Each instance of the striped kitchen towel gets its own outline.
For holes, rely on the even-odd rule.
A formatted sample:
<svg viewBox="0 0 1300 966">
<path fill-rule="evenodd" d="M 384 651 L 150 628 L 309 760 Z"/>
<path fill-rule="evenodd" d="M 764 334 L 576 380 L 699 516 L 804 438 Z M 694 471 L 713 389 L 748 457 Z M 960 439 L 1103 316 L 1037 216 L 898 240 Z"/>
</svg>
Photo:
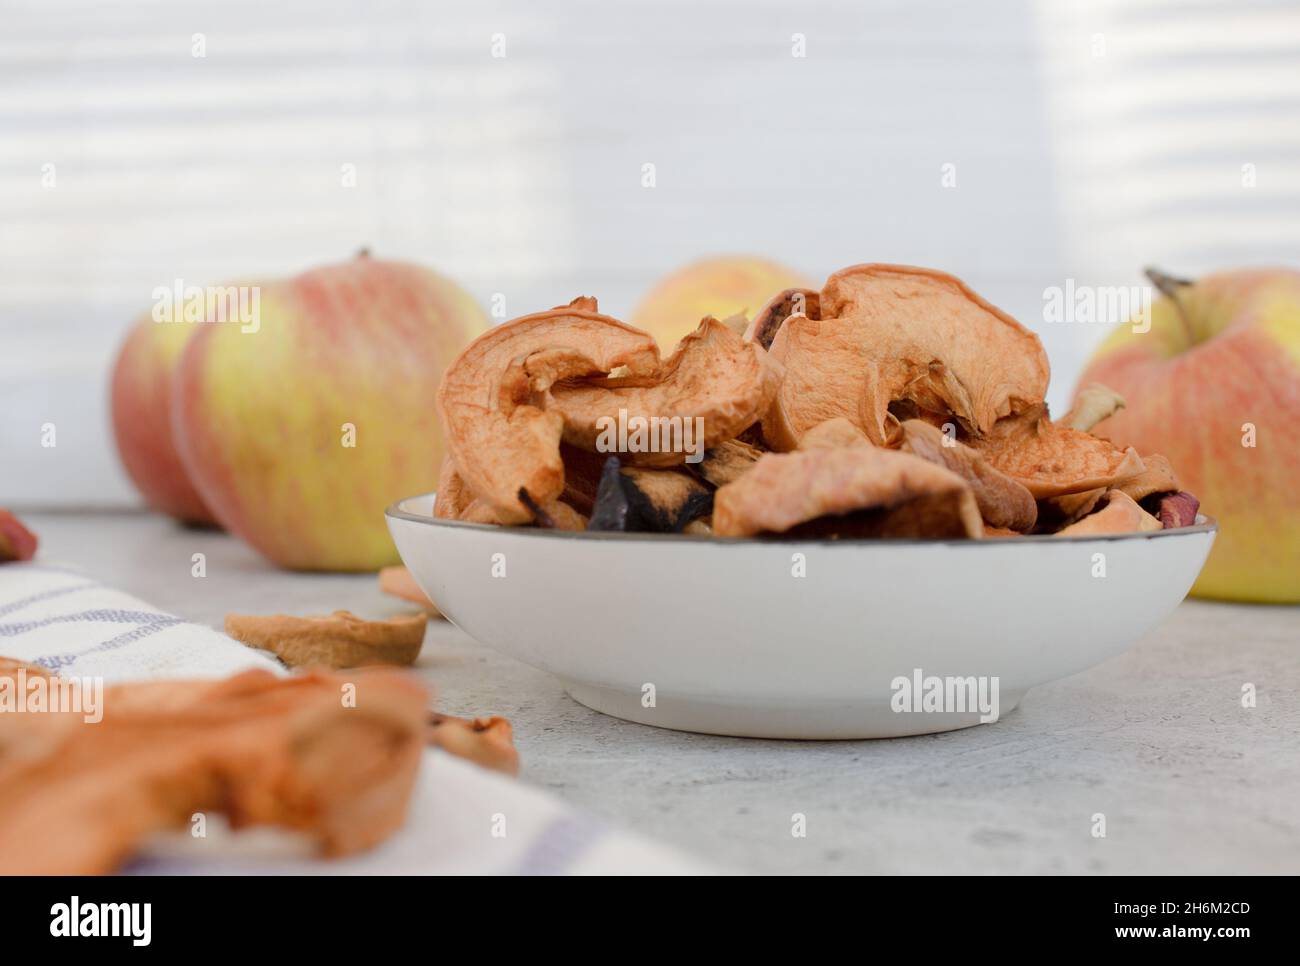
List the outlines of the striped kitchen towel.
<svg viewBox="0 0 1300 966">
<path fill-rule="evenodd" d="M 217 826 L 200 840 L 182 833 L 157 839 L 125 871 L 140 874 L 691 874 L 713 871 L 671 849 L 614 829 L 542 791 L 431 748 L 425 754 L 404 827 L 375 849 L 342 859 L 321 860 L 304 851 L 302 843 L 274 830 L 251 830 L 235 835 Z M 188 622 L 71 570 L 37 563 L 0 565 L 0 656 L 20 659 L 68 676 L 114 682 L 152 678 L 225 676 L 254 667 L 286 673 L 274 656 L 250 648 L 209 627 Z"/>
<path fill-rule="evenodd" d="M 254 650 L 210 628 L 183 620 L 69 569 L 37 563 L 7 563 L 0 567 L 0 655 L 22 660 L 70 677 L 100 677 L 107 683 L 163 677 L 219 677 L 256 667 L 283 673 L 283 668 L 270 653 Z"/>
</svg>

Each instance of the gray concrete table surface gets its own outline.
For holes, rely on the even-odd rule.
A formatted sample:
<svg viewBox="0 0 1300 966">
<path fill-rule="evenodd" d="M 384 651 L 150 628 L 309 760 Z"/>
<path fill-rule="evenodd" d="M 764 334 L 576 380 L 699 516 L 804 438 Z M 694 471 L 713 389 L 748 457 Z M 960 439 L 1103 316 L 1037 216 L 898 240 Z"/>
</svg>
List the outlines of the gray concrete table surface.
<svg viewBox="0 0 1300 966">
<path fill-rule="evenodd" d="M 444 621 L 432 623 L 416 670 L 436 689 L 438 709 L 454 714 L 509 716 L 524 764 L 523 777 L 608 822 L 668 843 L 729 870 L 777 873 L 1300 873 L 1300 608 L 1245 606 L 1190 601 L 1127 653 L 1086 672 L 1031 690 L 1016 710 L 997 724 L 939 735 L 878 741 L 806 742 L 724 738 L 662 730 L 603 716 L 571 701 L 552 677 L 493 652 Z M 374 575 L 314 575 L 278 571 L 224 533 L 183 528 L 150 513 L 65 513 L 24 514 L 41 539 L 41 559 L 70 565 L 189 620 L 220 627 L 226 612 L 311 614 L 347 608 L 366 618 L 402 613 L 404 605 L 379 593 Z M 206 577 L 192 577 L 192 553 L 206 554 Z M 1242 687 L 1249 682 L 1257 689 L 1257 706 L 1242 707 Z M 806 837 L 791 835 L 793 814 L 806 815 Z M 1093 835 L 1096 813 L 1105 815 L 1105 838 Z"/>
</svg>

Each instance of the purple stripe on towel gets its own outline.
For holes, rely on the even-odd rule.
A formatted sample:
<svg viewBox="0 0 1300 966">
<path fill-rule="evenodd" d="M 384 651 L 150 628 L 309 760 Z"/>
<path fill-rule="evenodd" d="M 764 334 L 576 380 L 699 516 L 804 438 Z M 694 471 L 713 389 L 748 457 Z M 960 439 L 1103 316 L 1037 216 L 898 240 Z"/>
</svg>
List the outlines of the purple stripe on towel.
<svg viewBox="0 0 1300 966">
<path fill-rule="evenodd" d="M 578 856 L 591 847 L 605 832 L 604 827 L 590 815 L 562 815 L 547 825 L 522 858 L 515 872 L 520 875 L 540 876 L 565 874 L 571 869 Z"/>
<path fill-rule="evenodd" d="M 71 666 L 80 658 L 92 653 L 116 649 L 170 627 L 184 622 L 178 618 L 170 618 L 166 620 L 138 626 L 132 630 L 116 636 L 79 653 L 48 654 L 34 658 L 32 663 L 46 668 L 52 671 L 57 671 Z"/>
<path fill-rule="evenodd" d="M 32 604 L 66 595 L 71 593 L 102 586 L 92 581 L 83 583 L 51 589 L 27 596 L 0 606 L 0 616 L 4 616 L 26 607 Z"/>
<path fill-rule="evenodd" d="M 70 614 L 57 615 L 39 620 L 0 625 L 0 637 L 14 637 L 42 627 L 60 623 L 103 623 L 168 624 L 179 623 L 180 619 L 168 614 L 156 612 L 122 610 L 118 609 L 100 609 L 83 611 Z"/>
</svg>

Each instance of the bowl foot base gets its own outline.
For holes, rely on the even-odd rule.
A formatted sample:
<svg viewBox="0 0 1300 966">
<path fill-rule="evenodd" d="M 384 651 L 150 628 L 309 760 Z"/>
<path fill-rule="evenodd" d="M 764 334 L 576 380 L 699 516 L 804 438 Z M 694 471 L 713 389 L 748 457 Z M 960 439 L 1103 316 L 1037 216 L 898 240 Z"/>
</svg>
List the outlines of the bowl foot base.
<svg viewBox="0 0 1300 966">
<path fill-rule="evenodd" d="M 894 712 L 887 701 L 856 701 L 840 703 L 766 703 L 675 697 L 658 693 L 654 707 L 643 706 L 641 693 L 563 680 L 567 694 L 586 707 L 625 720 L 668 729 L 729 736 L 788 739 L 843 740 L 912 736 L 956 730 L 981 724 L 979 712 Z M 1024 691 L 1001 693 L 999 703 L 1000 717 L 1004 717 L 1017 707 Z"/>
</svg>

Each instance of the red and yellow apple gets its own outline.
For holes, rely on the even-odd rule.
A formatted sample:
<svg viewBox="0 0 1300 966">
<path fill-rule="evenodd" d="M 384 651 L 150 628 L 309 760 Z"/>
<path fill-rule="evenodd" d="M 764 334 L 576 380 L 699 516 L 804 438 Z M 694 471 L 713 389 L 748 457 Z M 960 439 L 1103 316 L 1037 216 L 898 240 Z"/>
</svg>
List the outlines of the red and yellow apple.
<svg viewBox="0 0 1300 966">
<path fill-rule="evenodd" d="M 1203 512 L 1218 519 L 1220 529 L 1213 551 L 1192 592 L 1198 596 L 1244 601 L 1300 602 L 1300 454 L 1295 435 L 1300 424 L 1300 272 L 1282 269 L 1228 271 L 1187 283 L 1152 272 L 1151 277 L 1165 294 L 1152 306 L 1149 332 L 1142 325 L 1124 327 L 1104 342 L 1081 377 L 1080 386 L 1100 382 L 1120 392 L 1128 406 L 1096 427 L 1095 432 L 1140 452 L 1167 455 L 1185 488 L 1200 499 Z"/>
<path fill-rule="evenodd" d="M 119 455 L 128 475 L 149 506 L 185 522 L 211 524 L 216 521 L 191 483 L 176 451 L 171 428 L 171 380 L 182 350 L 198 326 L 185 321 L 181 312 L 178 317 L 155 320 L 151 312 L 137 320 L 129 332 L 114 365 L 110 393 L 112 424 Z"/>
<path fill-rule="evenodd" d="M 27 561 L 34 557 L 38 543 L 37 537 L 15 516 L 9 511 L 0 508 L 0 562 L 15 561 Z"/>
<path fill-rule="evenodd" d="M 203 323 L 183 351 L 176 376 L 173 423 L 181 459 L 205 502 L 223 525 L 275 563 L 293 569 L 371 571 L 398 561 L 382 512 L 393 500 L 434 489 L 444 448 L 434 397 L 445 366 L 488 325 L 486 316 L 466 291 L 442 276 L 415 265 L 364 256 L 260 286 L 257 324 Z"/>
<path fill-rule="evenodd" d="M 702 318 L 710 315 L 723 321 L 740 313 L 752 315 L 774 295 L 787 288 L 808 287 L 807 279 L 794 271 L 767 259 L 745 256 L 728 256 L 702 259 L 682 267 L 660 280 L 633 313 L 631 323 L 653 334 L 663 350 L 670 351 L 682 337 L 695 330 Z"/>
</svg>

